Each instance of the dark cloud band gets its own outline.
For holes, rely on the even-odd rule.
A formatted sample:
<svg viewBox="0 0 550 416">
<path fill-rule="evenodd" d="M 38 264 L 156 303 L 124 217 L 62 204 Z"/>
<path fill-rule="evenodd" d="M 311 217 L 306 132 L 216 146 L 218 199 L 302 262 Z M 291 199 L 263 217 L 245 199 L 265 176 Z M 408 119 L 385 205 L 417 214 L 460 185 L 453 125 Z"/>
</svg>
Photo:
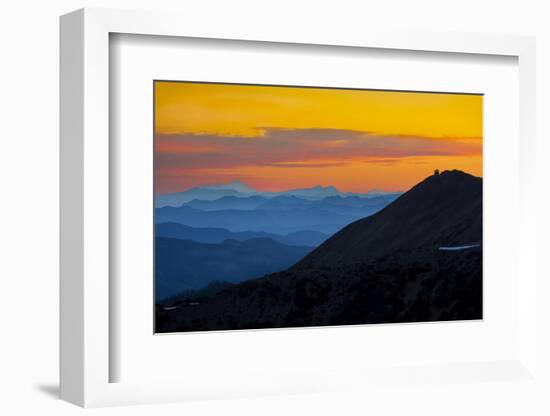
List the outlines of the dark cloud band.
<svg viewBox="0 0 550 416">
<path fill-rule="evenodd" d="M 328 129 L 292 129 L 262 128 L 263 135 L 256 137 L 249 137 L 197 134 L 157 135 L 155 139 L 155 154 L 156 167 L 160 169 L 180 168 L 193 169 L 216 168 L 230 168 L 250 166 L 297 167 L 319 167 L 341 165 L 362 160 L 366 161 L 391 163 L 400 158 L 419 156 L 460 156 L 481 154 L 481 141 L 468 138 L 448 138 L 442 139 L 411 136 L 385 136 L 372 133 L 352 130 Z"/>
</svg>

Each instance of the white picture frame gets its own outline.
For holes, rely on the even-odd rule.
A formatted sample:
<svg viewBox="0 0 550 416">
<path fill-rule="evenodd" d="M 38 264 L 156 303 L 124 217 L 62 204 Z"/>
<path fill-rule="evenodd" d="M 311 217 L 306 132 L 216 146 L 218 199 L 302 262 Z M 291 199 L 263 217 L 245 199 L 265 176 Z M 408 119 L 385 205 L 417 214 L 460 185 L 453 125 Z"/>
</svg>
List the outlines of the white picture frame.
<svg viewBox="0 0 550 416">
<path fill-rule="evenodd" d="M 207 24 L 190 16 L 160 13 L 91 9 L 82 9 L 61 17 L 61 341 L 61 398 L 83 407 L 179 401 L 201 398 L 235 397 L 271 394 L 331 391 L 342 388 L 341 379 L 348 378 L 360 386 L 392 383 L 412 377 L 410 369 L 382 368 L 359 374 L 343 369 L 321 378 L 314 374 L 300 375 L 284 373 L 277 377 L 254 380 L 236 380 L 233 374 L 220 374 L 216 381 L 196 375 L 185 381 L 167 381 L 140 383 L 110 382 L 109 365 L 116 358 L 110 349 L 110 267 L 110 171 L 113 167 L 109 149 L 109 35 L 117 33 L 142 35 L 273 42 L 285 44 L 328 45 L 335 47 L 375 48 L 462 54 L 504 55 L 518 58 L 519 74 L 520 212 L 518 219 L 519 239 L 517 244 L 518 268 L 523 276 L 517 294 L 518 310 L 519 344 L 517 356 L 505 361 L 464 364 L 442 363 L 438 366 L 418 366 L 412 378 L 456 380 L 475 383 L 483 379 L 474 375 L 493 371 L 512 381 L 537 380 L 536 339 L 536 228 L 533 168 L 535 159 L 535 39 L 528 37 L 478 34 L 382 31 L 373 29 L 353 28 L 333 33 L 312 25 L 306 33 L 299 27 L 281 27 L 263 22 L 245 21 L 237 27 L 220 17 Z"/>
</svg>

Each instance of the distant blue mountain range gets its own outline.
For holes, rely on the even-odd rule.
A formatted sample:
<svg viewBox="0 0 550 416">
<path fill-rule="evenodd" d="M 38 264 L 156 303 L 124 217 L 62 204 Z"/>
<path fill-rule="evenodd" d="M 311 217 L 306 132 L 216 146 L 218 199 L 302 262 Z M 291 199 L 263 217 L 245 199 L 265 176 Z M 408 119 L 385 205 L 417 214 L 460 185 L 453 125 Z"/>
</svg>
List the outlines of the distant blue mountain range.
<svg viewBox="0 0 550 416">
<path fill-rule="evenodd" d="M 375 192 L 368 194 L 343 193 L 331 186 L 319 186 L 282 192 L 258 192 L 238 180 L 227 184 L 198 187 L 184 192 L 157 196 L 155 202 L 156 244 L 155 248 L 156 292 L 158 300 L 173 296 L 183 291 L 204 289 L 211 282 L 222 282 L 236 283 L 285 269 L 302 259 L 308 253 L 342 228 L 359 219 L 375 214 L 396 199 L 401 194 Z"/>
<path fill-rule="evenodd" d="M 377 212 L 395 199 L 398 195 L 393 194 L 368 198 L 362 198 L 354 196 L 343 197 L 339 196 L 328 197 L 321 200 L 309 200 L 291 196 L 282 196 L 270 198 L 254 196 L 244 198 L 226 197 L 211 201 L 205 200 L 194 200 L 179 207 L 173 207 L 169 206 L 156 209 L 156 223 L 173 222 L 200 228 L 210 227 L 221 228 L 234 232 L 248 231 L 273 233 L 283 235 L 298 231 L 308 230 L 330 235 L 355 220 L 369 216 Z"/>
<path fill-rule="evenodd" d="M 311 251 L 312 247 L 293 246 L 282 244 L 268 238 L 258 238 L 245 241 L 227 240 L 219 244 L 206 244 L 193 241 L 168 238 L 156 238 L 155 257 L 155 297 L 157 301 L 176 295 L 184 291 L 202 289 L 212 282 L 222 281 L 236 283 L 284 269 L 291 266 Z"/>
<path fill-rule="evenodd" d="M 346 192 L 342 192 L 332 186 L 317 186 L 310 188 L 296 189 L 278 192 L 265 192 L 257 191 L 253 188 L 239 181 L 233 181 L 226 184 L 212 185 L 197 187 L 181 192 L 172 193 L 157 195 L 155 199 L 155 206 L 158 208 L 168 206 L 177 207 L 195 200 L 211 201 L 230 196 L 242 198 L 257 196 L 261 196 L 265 198 L 271 198 L 279 196 L 294 196 L 302 199 L 311 200 L 321 200 L 328 197 L 339 196 L 344 197 L 355 196 L 365 198 L 376 196 L 393 195 L 375 191 L 364 194 Z M 395 193 L 396 196 L 401 193 Z"/>
<path fill-rule="evenodd" d="M 212 244 L 221 243 L 226 240 L 230 240 L 243 241 L 260 238 L 269 238 L 282 244 L 290 245 L 316 247 L 328 238 L 328 235 L 315 231 L 306 230 L 294 232 L 286 235 L 280 235 L 271 233 L 250 231 L 234 232 L 221 228 L 200 228 L 192 227 L 177 223 L 161 223 L 156 225 L 156 237 L 174 238 L 184 240 L 190 240 L 203 243 L 210 243 Z"/>
</svg>

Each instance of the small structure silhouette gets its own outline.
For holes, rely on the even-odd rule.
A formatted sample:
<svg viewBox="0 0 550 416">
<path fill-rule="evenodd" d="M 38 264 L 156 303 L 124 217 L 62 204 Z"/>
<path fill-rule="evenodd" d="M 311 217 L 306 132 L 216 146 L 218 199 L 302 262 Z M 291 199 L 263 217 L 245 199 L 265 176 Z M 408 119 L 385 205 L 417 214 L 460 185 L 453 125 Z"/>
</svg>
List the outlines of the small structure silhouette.
<svg viewBox="0 0 550 416">
<path fill-rule="evenodd" d="M 435 169 L 434 174 L 435 175 L 439 175 L 440 173 L 439 169 Z"/>
</svg>

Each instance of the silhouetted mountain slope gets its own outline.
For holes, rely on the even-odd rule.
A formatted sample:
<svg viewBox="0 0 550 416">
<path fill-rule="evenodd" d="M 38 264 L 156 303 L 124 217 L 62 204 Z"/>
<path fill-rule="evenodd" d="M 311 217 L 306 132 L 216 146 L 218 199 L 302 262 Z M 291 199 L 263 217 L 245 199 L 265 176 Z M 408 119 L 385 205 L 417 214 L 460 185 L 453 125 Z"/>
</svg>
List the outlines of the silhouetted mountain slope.
<svg viewBox="0 0 550 416">
<path fill-rule="evenodd" d="M 263 232 L 244 231 L 240 232 L 234 232 L 221 228 L 210 227 L 208 228 L 198 228 L 170 222 L 171 223 L 164 223 L 156 224 L 156 237 L 176 238 L 183 240 L 189 240 L 204 243 L 221 243 L 226 240 L 231 239 L 239 241 L 244 241 L 259 238 L 269 238 L 283 244 L 316 247 L 328 238 L 328 235 L 315 231 L 306 230 L 294 232 L 287 235 L 282 235 Z"/>
<path fill-rule="evenodd" d="M 284 245 L 267 238 L 261 238 L 244 241 L 227 240 L 219 244 L 205 244 L 192 241 L 167 238 L 157 238 L 155 249 L 155 283 L 156 299 L 161 300 L 190 289 L 194 290 L 203 288 L 209 283 L 215 281 L 224 281 L 235 283 L 284 269 L 292 265 L 310 251 L 310 247 Z"/>
<path fill-rule="evenodd" d="M 482 240 L 482 179 L 459 171 L 446 171 L 440 174 L 428 177 L 378 213 L 350 224 L 334 235 L 299 263 L 297 267 L 318 267 L 324 265 L 347 264 L 381 256 L 400 250 L 421 247 L 436 247 L 442 245 L 458 245 Z"/>
<path fill-rule="evenodd" d="M 286 244 L 306 246 L 316 247 L 325 241 L 329 236 L 318 231 L 308 230 L 300 230 L 302 231 L 297 231 L 287 234 L 284 238 L 285 240 L 279 242 L 285 242 Z"/>
</svg>

